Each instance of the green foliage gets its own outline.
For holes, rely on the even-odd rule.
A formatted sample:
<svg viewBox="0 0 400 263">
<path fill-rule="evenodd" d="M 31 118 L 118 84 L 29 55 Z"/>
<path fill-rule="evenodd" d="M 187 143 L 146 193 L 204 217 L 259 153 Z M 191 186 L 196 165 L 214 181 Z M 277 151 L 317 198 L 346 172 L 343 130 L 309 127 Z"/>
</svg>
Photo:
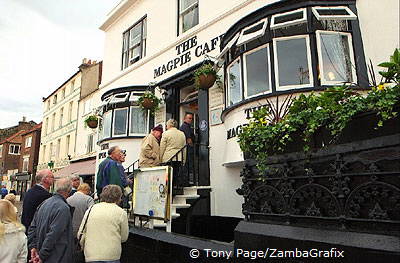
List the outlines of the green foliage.
<svg viewBox="0 0 400 263">
<path fill-rule="evenodd" d="M 87 127 L 88 122 L 91 121 L 98 121 L 98 117 L 95 115 L 91 115 L 87 117 L 86 118 L 84 121 L 85 127 Z"/>
<path fill-rule="evenodd" d="M 345 86 L 329 88 L 320 93 L 302 94 L 293 100 L 287 115 L 283 117 L 281 121 L 273 123 L 267 121 L 270 110 L 266 108 L 253 112 L 252 119 L 239 136 L 239 144 L 243 152 L 247 153 L 258 162 L 258 168 L 262 171 L 266 171 L 266 166 L 265 161 L 268 156 L 283 152 L 287 146 L 289 142 L 293 141 L 294 136 L 301 138 L 304 142 L 304 152 L 310 151 L 310 144 L 311 140 L 316 133 L 323 128 L 327 130 L 330 134 L 330 141 L 324 143 L 329 144 L 334 143 L 338 138 L 343 130 L 355 115 L 365 112 L 376 112 L 379 121 L 376 124 L 376 128 L 383 126 L 384 122 L 397 116 L 397 112 L 393 110 L 400 104 L 399 65 L 399 52 L 396 48 L 395 54 L 391 58 L 391 62 L 383 63 L 379 65 L 384 66 L 388 66 L 387 74 L 383 74 L 387 81 L 391 81 L 395 83 L 385 83 L 372 88 L 367 94 L 360 94 L 355 90 Z"/>
<path fill-rule="evenodd" d="M 146 91 L 139 97 L 138 102 L 138 103 L 141 109 L 144 111 L 150 110 L 151 115 L 152 114 L 159 109 L 159 104 L 161 103 L 161 99 L 158 98 L 153 92 L 149 91 Z M 143 106 L 143 102 L 146 98 L 151 100 L 154 104 L 152 108 L 148 109 Z"/>
<path fill-rule="evenodd" d="M 220 77 L 217 73 L 217 71 L 214 65 L 206 63 L 205 63 L 194 72 L 194 74 L 195 84 L 196 88 L 200 88 L 200 84 L 199 77 L 202 75 L 213 75 L 215 76 L 217 85 L 221 88 L 222 86 L 222 82 Z"/>
<path fill-rule="evenodd" d="M 385 82 L 394 82 L 398 84 L 396 85 L 400 84 L 400 49 L 396 48 L 393 54 L 390 58 L 390 62 L 384 62 L 378 65 L 378 66 L 383 67 L 387 69 L 387 71 L 380 71 L 379 73 L 385 78 Z"/>
</svg>

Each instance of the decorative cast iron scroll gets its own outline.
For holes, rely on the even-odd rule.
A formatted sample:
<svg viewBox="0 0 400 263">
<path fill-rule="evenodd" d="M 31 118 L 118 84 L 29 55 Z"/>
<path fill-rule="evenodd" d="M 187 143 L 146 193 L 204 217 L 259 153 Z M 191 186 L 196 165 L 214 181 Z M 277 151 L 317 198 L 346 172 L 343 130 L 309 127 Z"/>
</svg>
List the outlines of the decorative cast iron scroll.
<svg viewBox="0 0 400 263">
<path fill-rule="evenodd" d="M 398 143 L 392 143 L 386 147 L 365 147 L 361 150 L 357 150 L 357 146 L 344 148 L 352 150 L 345 151 L 339 146 L 332 146 L 332 150 L 316 155 L 304 155 L 299 159 L 300 154 L 275 156 L 271 161 L 266 174 L 259 174 L 254 160 L 247 160 L 241 175 L 243 184 L 236 192 L 244 197 L 243 212 L 248 220 L 255 220 L 260 221 L 306 225 L 316 225 L 343 228 L 368 232 L 380 232 L 395 231 L 400 233 L 400 148 Z"/>
</svg>

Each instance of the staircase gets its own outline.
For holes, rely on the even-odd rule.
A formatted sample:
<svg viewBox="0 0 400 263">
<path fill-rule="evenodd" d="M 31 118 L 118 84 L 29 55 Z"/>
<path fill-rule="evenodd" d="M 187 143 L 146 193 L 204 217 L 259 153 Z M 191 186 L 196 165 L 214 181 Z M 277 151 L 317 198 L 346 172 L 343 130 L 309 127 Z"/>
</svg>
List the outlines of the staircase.
<svg viewBox="0 0 400 263">
<path fill-rule="evenodd" d="M 178 195 L 174 196 L 171 206 L 171 218 L 170 222 L 165 223 L 164 221 L 160 220 L 154 220 L 153 223 L 153 227 L 156 228 L 161 229 L 165 229 L 168 231 L 170 227 L 169 224 L 175 219 L 179 218 L 180 216 L 179 210 L 184 209 L 188 209 L 192 206 L 191 205 L 188 201 L 189 200 L 195 200 L 201 197 L 198 193 L 198 190 L 205 189 L 211 189 L 211 187 L 209 186 L 193 186 L 191 187 L 184 187 L 184 192 L 182 195 Z"/>
</svg>

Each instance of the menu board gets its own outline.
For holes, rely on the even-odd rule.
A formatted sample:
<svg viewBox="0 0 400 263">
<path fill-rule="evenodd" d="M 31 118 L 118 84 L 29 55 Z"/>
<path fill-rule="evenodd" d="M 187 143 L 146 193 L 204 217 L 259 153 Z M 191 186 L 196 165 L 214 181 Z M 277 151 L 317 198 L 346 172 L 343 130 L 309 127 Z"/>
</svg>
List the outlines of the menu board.
<svg viewBox="0 0 400 263">
<path fill-rule="evenodd" d="M 172 168 L 168 166 L 158 166 L 160 167 L 146 168 L 142 168 L 135 176 L 134 182 L 133 203 L 133 215 L 146 216 L 150 218 L 165 220 L 169 220 L 170 216 L 170 209 L 172 186 Z"/>
</svg>

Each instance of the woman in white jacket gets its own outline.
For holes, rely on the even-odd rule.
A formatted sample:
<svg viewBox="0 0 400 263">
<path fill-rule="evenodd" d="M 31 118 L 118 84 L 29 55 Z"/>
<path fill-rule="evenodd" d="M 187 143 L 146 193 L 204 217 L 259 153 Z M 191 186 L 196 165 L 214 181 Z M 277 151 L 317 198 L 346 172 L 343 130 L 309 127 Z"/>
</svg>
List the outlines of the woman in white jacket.
<svg viewBox="0 0 400 263">
<path fill-rule="evenodd" d="M 120 207 L 117 205 L 121 202 L 122 192 L 121 187 L 116 185 L 107 185 L 102 190 L 100 196 L 101 202 L 92 206 L 92 208 L 87 210 L 82 221 L 79 229 L 77 238 L 79 238 L 82 232 L 85 234 L 84 243 L 81 238 L 81 245 L 84 249 L 84 253 L 86 262 L 95 262 L 120 263 L 121 251 L 121 243 L 127 241 L 129 232 L 127 213 Z M 86 224 L 85 226 L 86 218 L 88 218 Z"/>
<path fill-rule="evenodd" d="M 0 200 L 0 263 L 26 263 L 27 259 L 27 239 L 25 234 L 25 230 L 24 226 L 20 224 L 17 220 L 17 215 L 15 211 L 15 208 L 12 203 L 7 200 Z"/>
</svg>

